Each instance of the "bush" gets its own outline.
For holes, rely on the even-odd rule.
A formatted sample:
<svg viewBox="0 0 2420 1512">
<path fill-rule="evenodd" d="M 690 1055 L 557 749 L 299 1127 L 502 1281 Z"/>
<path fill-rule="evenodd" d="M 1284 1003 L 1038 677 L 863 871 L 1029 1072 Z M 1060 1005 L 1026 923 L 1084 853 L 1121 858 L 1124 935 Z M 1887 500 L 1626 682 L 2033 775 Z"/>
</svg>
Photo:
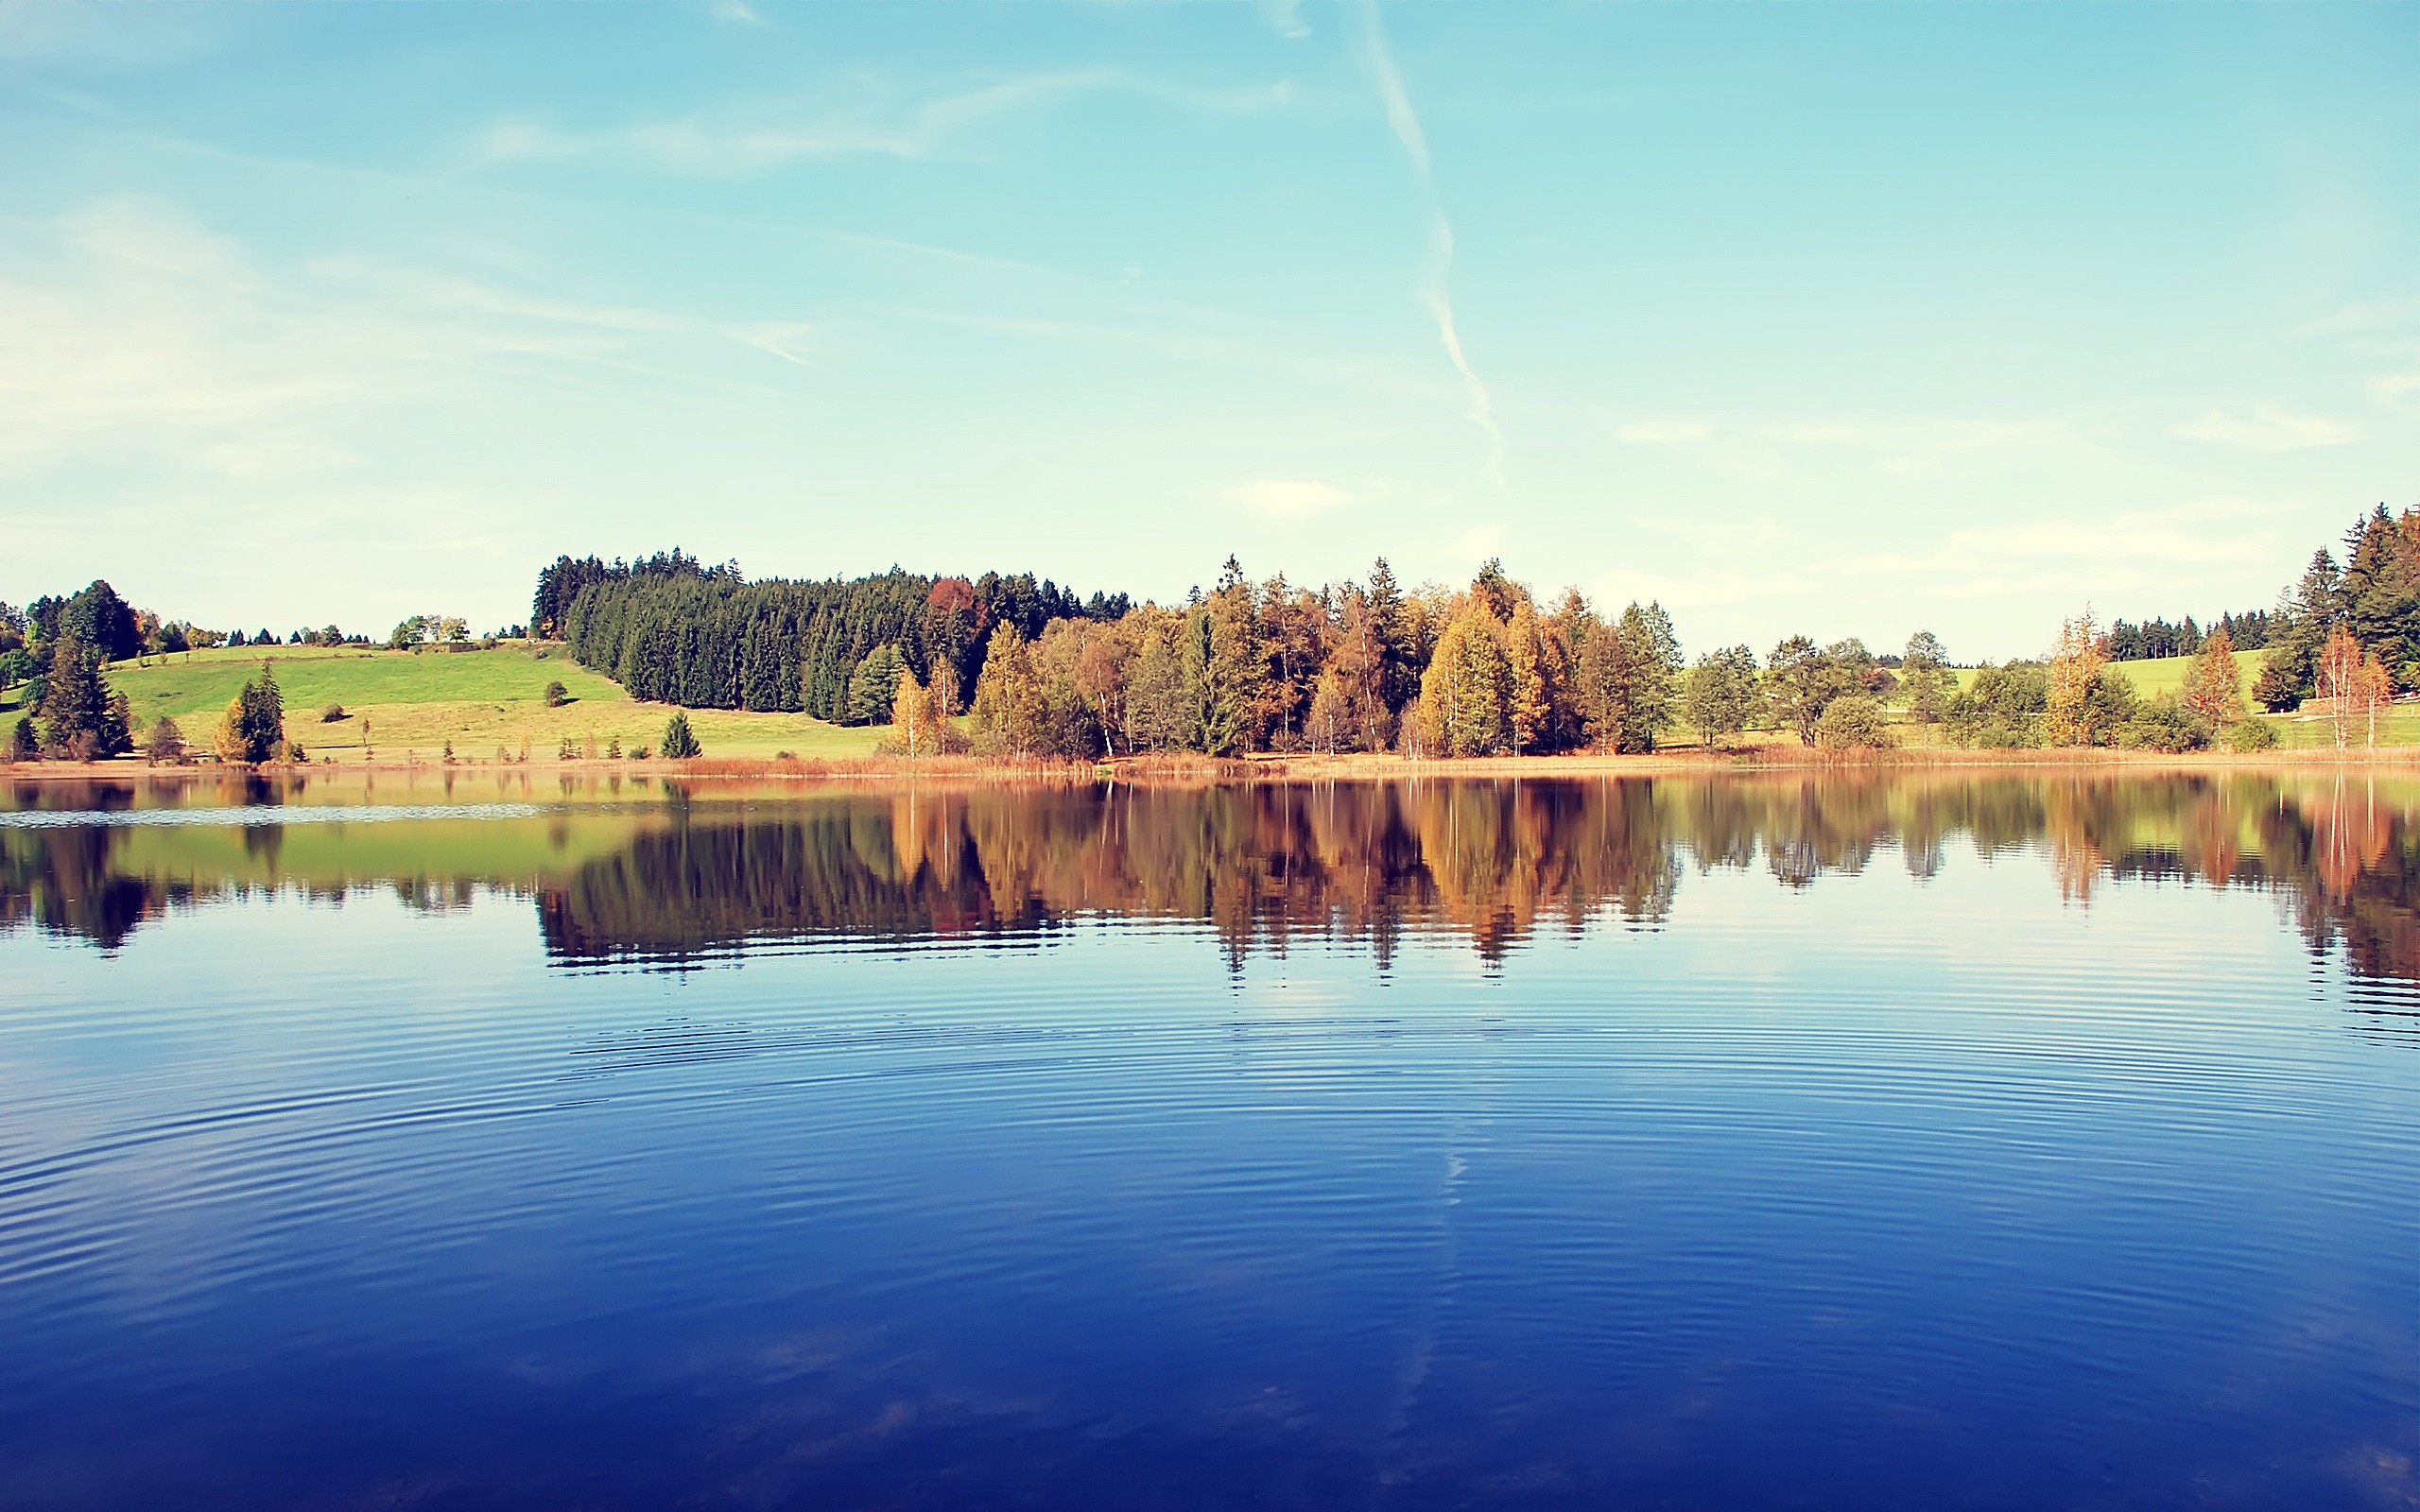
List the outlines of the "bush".
<svg viewBox="0 0 2420 1512">
<path fill-rule="evenodd" d="M 693 759 L 702 754 L 702 748 L 695 736 L 684 713 L 676 713 L 669 720 L 661 745 L 662 754 L 668 759 L 681 760 Z"/>
<path fill-rule="evenodd" d="M 2117 730 L 2117 744 L 2127 748 L 2174 753 L 2205 748 L 2211 741 L 2210 730 L 2171 694 L 2164 694 L 2150 702 L 2139 705 L 2132 716 Z"/>
<path fill-rule="evenodd" d="M 559 680 L 549 680 L 544 691 L 544 700 L 546 706 L 552 708 L 562 707 L 572 700 L 564 684 Z"/>
<path fill-rule="evenodd" d="M 323 709 L 320 716 L 323 723 L 332 723 L 343 721 L 349 715 L 340 704 L 332 703 Z"/>
<path fill-rule="evenodd" d="M 2221 735 L 2220 742 L 2226 750 L 2238 752 L 2253 752 L 2275 748 L 2279 744 L 2280 738 L 2277 727 L 2268 721 L 2256 718 L 2244 718 L 2228 727 Z"/>
<path fill-rule="evenodd" d="M 644 761 L 648 759 L 651 751 L 648 746 L 642 744 L 632 747 L 630 753 L 630 759 L 635 761 Z"/>
<path fill-rule="evenodd" d="M 1866 694 L 1853 694 L 1835 698 L 1826 707 L 1815 725 L 1816 747 L 1830 751 L 1879 750 L 1895 744 L 1882 702 Z"/>
</svg>

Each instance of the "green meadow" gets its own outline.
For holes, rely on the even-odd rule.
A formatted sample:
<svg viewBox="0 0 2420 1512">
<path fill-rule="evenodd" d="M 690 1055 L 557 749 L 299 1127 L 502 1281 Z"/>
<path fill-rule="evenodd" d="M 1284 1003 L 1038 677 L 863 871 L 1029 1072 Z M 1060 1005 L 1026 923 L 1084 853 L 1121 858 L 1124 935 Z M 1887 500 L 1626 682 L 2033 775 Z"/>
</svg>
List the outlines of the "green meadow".
<svg viewBox="0 0 2420 1512">
<path fill-rule="evenodd" d="M 399 651 L 348 647 L 279 646 L 266 653 L 284 697 L 287 736 L 302 743 L 314 761 L 438 759 L 449 743 L 460 759 L 493 758 L 497 750 L 551 760 L 565 738 L 602 753 L 617 741 L 623 752 L 659 744 L 673 708 L 632 699 L 614 681 L 574 664 L 561 650 L 505 644 L 493 649 Z M 251 647 L 176 654 L 143 664 L 116 663 L 107 673 L 112 685 L 125 695 L 142 730 L 164 715 L 175 719 L 188 740 L 206 747 L 228 702 L 262 666 L 263 652 Z M 806 759 L 870 755 L 885 729 L 838 727 L 800 714 L 693 709 L 688 717 L 708 757 L 769 758 L 786 751 Z M 562 681 L 571 701 L 549 708 L 544 695 L 549 681 Z M 322 719 L 330 705 L 341 706 L 343 718 Z"/>
</svg>

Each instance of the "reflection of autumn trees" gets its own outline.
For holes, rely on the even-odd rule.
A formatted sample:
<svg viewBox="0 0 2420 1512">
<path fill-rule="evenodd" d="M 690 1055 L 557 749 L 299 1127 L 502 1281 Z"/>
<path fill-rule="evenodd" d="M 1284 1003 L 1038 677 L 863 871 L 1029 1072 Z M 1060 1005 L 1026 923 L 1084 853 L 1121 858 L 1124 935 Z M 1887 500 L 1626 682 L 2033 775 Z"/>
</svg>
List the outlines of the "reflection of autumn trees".
<svg viewBox="0 0 2420 1512">
<path fill-rule="evenodd" d="M 1091 913 L 1195 923 L 1214 934 L 1232 958 L 1309 938 L 1357 943 L 1385 966 L 1408 933 L 1458 936 L 1491 961 L 1535 936 L 1608 919 L 1652 926 L 1668 917 L 1688 871 L 1761 868 L 1789 887 L 1896 858 L 1917 878 L 1935 876 L 1963 849 L 1989 856 L 2027 848 L 2045 856 L 2064 895 L 2087 904 L 2111 877 L 2164 878 L 2281 892 L 2314 949 L 2342 942 L 2360 974 L 2420 980 L 2420 789 L 2356 776 L 1825 773 L 1604 782 L 1455 782 L 830 792 L 749 804 L 678 800 L 632 809 L 586 851 L 531 874 L 498 875 L 453 863 L 434 839 L 424 865 L 352 879 L 286 874 L 274 826 L 245 833 L 245 875 L 214 889 L 205 865 L 151 869 L 130 859 L 125 831 L 100 828 L 0 829 L 0 928 L 25 925 L 116 948 L 145 919 L 272 878 L 325 898 L 372 885 L 422 908 L 458 906 L 476 889 L 535 890 L 547 947 L 559 960 L 682 960 L 776 939 L 822 936 L 893 939 L 1038 936 Z M 562 829 L 561 816 L 493 822 Z"/>
</svg>

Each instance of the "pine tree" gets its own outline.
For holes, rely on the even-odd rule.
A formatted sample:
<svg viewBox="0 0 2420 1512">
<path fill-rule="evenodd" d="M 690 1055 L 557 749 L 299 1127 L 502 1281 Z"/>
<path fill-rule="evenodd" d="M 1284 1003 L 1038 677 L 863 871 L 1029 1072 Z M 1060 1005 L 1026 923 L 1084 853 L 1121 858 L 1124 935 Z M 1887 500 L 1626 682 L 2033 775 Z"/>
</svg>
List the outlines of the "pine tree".
<svg viewBox="0 0 2420 1512">
<path fill-rule="evenodd" d="M 1754 710 L 1758 663 L 1753 649 L 1743 644 L 1701 656 L 1687 677 L 1683 701 L 1686 719 L 1708 747 L 1720 747 L 1747 729 Z"/>
<path fill-rule="evenodd" d="M 702 748 L 692 729 L 684 711 L 677 711 L 669 717 L 660 748 L 660 754 L 666 759 L 679 760 L 694 759 L 702 755 Z"/>
</svg>

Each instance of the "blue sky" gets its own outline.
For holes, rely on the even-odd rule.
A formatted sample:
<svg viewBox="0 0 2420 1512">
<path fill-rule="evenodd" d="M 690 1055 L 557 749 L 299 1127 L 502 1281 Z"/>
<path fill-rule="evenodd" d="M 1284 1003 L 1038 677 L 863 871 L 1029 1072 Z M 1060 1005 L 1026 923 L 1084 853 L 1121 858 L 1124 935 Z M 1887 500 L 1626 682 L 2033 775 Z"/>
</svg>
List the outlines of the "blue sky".
<svg viewBox="0 0 2420 1512">
<path fill-rule="evenodd" d="M 684 548 L 769 575 L 1016 569 L 1165 598 L 1211 580 L 1231 551 L 1256 576 L 1358 578 L 1382 550 L 1405 578 L 1461 581 L 1488 555 L 1541 588 L 1663 599 L 1691 651 L 1805 630 L 1892 645 L 1927 626 L 1967 658 L 2033 653 L 2087 599 L 2106 616 L 2258 607 L 2360 509 L 2420 502 L 2420 10 L 2403 7 L 770 6 L 55 7 L 0 2 L 0 596 L 16 601 L 106 575 L 136 601 L 209 624 L 384 627 L 409 611 L 520 619 L 535 568 L 557 553 Z"/>
</svg>

